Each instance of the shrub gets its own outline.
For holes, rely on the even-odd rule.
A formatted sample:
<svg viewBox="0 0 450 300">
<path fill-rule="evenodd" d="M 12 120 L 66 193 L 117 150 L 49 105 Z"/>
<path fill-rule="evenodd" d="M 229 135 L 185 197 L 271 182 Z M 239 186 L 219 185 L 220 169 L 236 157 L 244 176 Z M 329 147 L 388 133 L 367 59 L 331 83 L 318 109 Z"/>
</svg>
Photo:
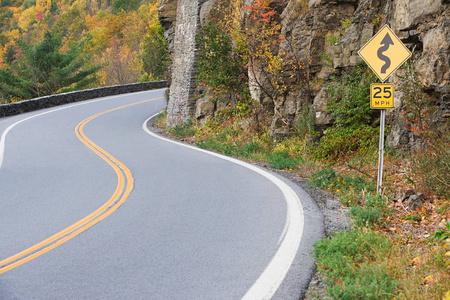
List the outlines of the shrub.
<svg viewBox="0 0 450 300">
<path fill-rule="evenodd" d="M 332 115 L 334 117 L 336 126 L 351 126 L 364 124 L 368 125 L 372 125 L 378 120 L 378 112 L 370 108 L 370 84 L 376 82 L 376 77 L 366 66 L 360 65 L 350 72 L 339 78 L 337 77 L 333 77 L 333 82 L 329 84 L 326 90 L 326 93 L 330 101 L 328 106 L 328 110 Z"/>
<path fill-rule="evenodd" d="M 326 189 L 333 192 L 348 191 L 353 190 L 360 191 L 364 190 L 370 192 L 375 190 L 375 186 L 373 183 L 369 183 L 359 176 L 346 176 L 338 175 L 335 170 L 329 167 L 326 167 L 313 174 L 310 179 L 313 186 L 322 189 Z"/>
<path fill-rule="evenodd" d="M 296 122 L 294 126 L 294 130 L 297 135 L 298 136 L 303 137 L 309 134 L 315 134 L 314 127 L 315 115 L 314 108 L 310 105 L 305 107 L 304 107 L 300 110 L 299 115 Z"/>
<path fill-rule="evenodd" d="M 333 185 L 334 185 L 337 180 L 337 175 L 334 169 L 327 167 L 328 168 L 324 168 L 317 172 L 313 174 L 312 175 L 310 179 L 313 186 L 317 188 L 323 189 L 327 189 Z"/>
<path fill-rule="evenodd" d="M 377 145 L 379 134 L 378 135 L 379 129 L 366 125 L 358 125 L 360 126 L 342 127 L 331 127 L 325 130 L 324 135 L 318 145 L 311 149 L 312 151 L 313 157 L 319 160 L 334 160 L 357 151 L 362 148 L 371 148 L 375 149 Z"/>
<path fill-rule="evenodd" d="M 318 145 L 312 149 L 313 156 L 317 159 L 335 159 L 344 156 L 361 148 L 372 147 L 376 148 L 378 135 L 378 130 L 376 126 L 379 118 L 377 111 L 370 109 L 370 84 L 376 82 L 376 78 L 368 68 L 364 66 L 358 66 L 352 71 L 340 77 L 334 77 L 332 82 L 327 86 L 326 93 L 329 100 L 327 111 L 333 116 L 334 122 L 333 126 L 325 130 L 324 135 Z"/>
</svg>

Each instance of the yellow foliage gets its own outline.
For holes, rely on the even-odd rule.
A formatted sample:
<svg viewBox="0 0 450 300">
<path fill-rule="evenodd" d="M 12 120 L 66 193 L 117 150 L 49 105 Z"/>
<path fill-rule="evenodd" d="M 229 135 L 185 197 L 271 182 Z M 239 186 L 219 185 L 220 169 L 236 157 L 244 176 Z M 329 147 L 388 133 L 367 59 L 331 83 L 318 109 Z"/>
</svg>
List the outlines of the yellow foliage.
<svg viewBox="0 0 450 300">
<path fill-rule="evenodd" d="M 36 3 L 36 10 L 38 11 L 42 11 L 49 10 L 51 7 L 51 0 L 37 0 Z"/>
<path fill-rule="evenodd" d="M 22 10 L 22 7 L 8 7 L 8 9 L 12 11 L 15 16 L 14 15 L 14 19 L 17 15 L 21 14 Z"/>
<path fill-rule="evenodd" d="M 36 16 L 37 12 L 36 7 L 33 6 L 23 11 L 20 17 L 19 18 L 19 24 L 18 24 L 21 29 L 26 31 L 30 26 L 32 23 L 36 21 Z"/>
<path fill-rule="evenodd" d="M 20 37 L 20 33 L 19 29 L 13 29 L 15 30 L 11 30 L 8 34 L 8 38 L 12 41 Z"/>
<path fill-rule="evenodd" d="M 110 38 L 108 37 L 107 30 L 105 27 L 97 26 L 90 31 L 91 36 L 92 34 L 92 38 L 91 40 L 88 44 L 85 49 L 88 53 L 96 53 L 104 51 L 101 49 L 104 49 L 108 47 L 110 42 Z"/>
<path fill-rule="evenodd" d="M 158 4 L 157 2 L 153 4 L 150 3 L 141 5 L 139 9 L 138 8 L 138 12 L 140 19 L 144 20 L 144 23 L 147 23 L 151 25 L 157 20 L 158 20 Z"/>
<path fill-rule="evenodd" d="M 86 15 L 85 18 L 86 25 L 89 30 L 92 30 L 98 26 L 97 19 L 96 15 L 90 16 L 92 15 Z"/>
<path fill-rule="evenodd" d="M 12 103 L 19 102 L 23 100 L 23 99 L 15 96 L 11 98 L 10 101 Z"/>
</svg>

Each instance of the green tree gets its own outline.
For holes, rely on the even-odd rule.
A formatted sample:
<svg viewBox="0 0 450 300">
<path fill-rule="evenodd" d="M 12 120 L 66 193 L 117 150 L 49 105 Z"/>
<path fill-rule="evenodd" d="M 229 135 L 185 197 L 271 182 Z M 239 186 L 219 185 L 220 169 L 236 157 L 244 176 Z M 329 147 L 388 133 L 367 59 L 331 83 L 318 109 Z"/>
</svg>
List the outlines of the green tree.
<svg viewBox="0 0 450 300">
<path fill-rule="evenodd" d="M 80 55 L 89 38 L 82 39 L 78 44 L 70 48 L 67 52 L 63 53 L 60 50 L 62 43 L 62 36 L 47 32 L 41 42 L 35 45 L 30 45 L 21 40 L 18 41 L 19 46 L 22 54 L 17 58 L 16 62 L 12 65 L 0 70 L 0 92 L 19 99 L 26 99 L 86 88 L 91 84 L 96 81 L 96 73 L 102 66 L 97 66 L 85 67 L 89 57 Z"/>
<path fill-rule="evenodd" d="M 0 0 L 0 7 L 7 7 L 11 5 L 11 1 L 9 0 Z"/>
<path fill-rule="evenodd" d="M 376 82 L 376 78 L 370 70 L 365 65 L 359 65 L 353 70 L 340 77 L 332 77 L 332 81 L 326 89 L 326 93 L 330 100 L 328 108 L 328 112 L 332 114 L 334 118 L 336 127 L 346 127 L 367 125 L 372 126 L 378 121 L 379 111 L 370 109 L 370 102 L 367 100 L 370 99 L 370 84 Z"/>
<path fill-rule="evenodd" d="M 168 46 L 164 37 L 164 31 L 162 27 L 156 17 L 155 18 L 154 22 L 148 27 L 148 31 L 144 38 L 142 45 L 141 43 L 142 51 L 141 57 L 143 64 L 143 70 L 145 73 L 148 80 L 160 80 L 167 79 L 168 75 L 168 69 L 170 62 L 170 58 L 168 50 Z"/>
<path fill-rule="evenodd" d="M 242 59 L 234 53 L 232 38 L 221 24 L 211 23 L 203 28 L 203 35 L 197 39 L 202 50 L 202 54 L 198 64 L 198 68 L 200 72 L 198 79 L 201 83 L 209 87 L 210 91 L 214 96 L 218 97 L 229 94 L 232 98 L 232 104 L 235 104 L 235 100 L 246 86 L 246 78 L 243 77 L 244 72 Z"/>
<path fill-rule="evenodd" d="M 7 27 L 10 21 L 13 16 L 14 15 L 12 10 L 8 8 L 3 8 L 3 6 L 0 12 L 0 28 Z"/>
<path fill-rule="evenodd" d="M 4 59 L 7 64 L 11 64 L 13 63 L 15 59 L 16 51 L 13 45 L 8 45 L 4 54 Z"/>
<path fill-rule="evenodd" d="M 113 2 L 112 13 L 116 14 L 121 12 L 122 10 L 127 12 L 130 11 L 136 10 L 138 9 L 140 5 L 140 1 L 138 0 L 114 0 Z"/>
</svg>

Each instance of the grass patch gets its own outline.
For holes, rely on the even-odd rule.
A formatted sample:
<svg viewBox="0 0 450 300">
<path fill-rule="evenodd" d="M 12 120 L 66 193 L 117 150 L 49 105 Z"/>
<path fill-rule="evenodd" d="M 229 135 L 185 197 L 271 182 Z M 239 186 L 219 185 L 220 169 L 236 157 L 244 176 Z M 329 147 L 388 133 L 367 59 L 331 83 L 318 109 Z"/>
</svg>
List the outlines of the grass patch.
<svg viewBox="0 0 450 300">
<path fill-rule="evenodd" d="M 192 124 L 191 122 L 187 122 L 182 125 L 180 125 L 168 130 L 169 133 L 178 138 L 183 138 L 193 136 L 196 134 L 197 130 Z"/>
<path fill-rule="evenodd" d="M 295 170 L 298 166 L 301 161 L 301 157 L 295 158 L 291 157 L 288 152 L 289 151 L 283 151 L 281 152 L 277 152 L 271 153 L 267 155 L 267 160 L 271 166 L 272 167 L 278 169 L 286 169 Z"/>
<path fill-rule="evenodd" d="M 325 167 L 311 175 L 310 181 L 314 187 L 327 190 L 338 195 L 342 204 L 348 206 L 352 206 L 361 204 L 366 194 L 375 191 L 376 187 L 375 183 L 366 181 L 364 178 L 358 175 L 343 175 L 339 174 L 333 169 L 329 167 Z"/>
<path fill-rule="evenodd" d="M 224 143 L 216 139 L 212 138 L 207 138 L 209 139 L 202 140 L 197 142 L 196 145 L 201 148 L 213 150 L 219 153 L 224 154 L 230 156 L 240 156 L 240 148 L 239 146 L 227 143 Z"/>
<path fill-rule="evenodd" d="M 364 202 L 361 206 L 359 205 L 352 206 L 349 211 L 349 216 L 352 217 L 355 226 L 362 228 L 364 227 L 371 228 L 378 226 L 382 224 L 382 218 L 386 216 L 390 212 L 387 208 L 386 200 L 382 196 L 378 195 L 367 194 L 365 197 Z"/>
<path fill-rule="evenodd" d="M 331 239 L 327 238 L 315 244 L 314 251 L 314 256 L 321 273 L 325 276 L 328 287 L 327 291 L 331 299 L 391 299 L 395 294 L 395 290 L 397 285 L 391 276 L 381 267 L 373 262 L 381 255 L 386 255 L 391 247 L 391 244 L 388 239 L 372 231 L 364 232 L 361 230 L 354 229 L 335 234 Z"/>
</svg>

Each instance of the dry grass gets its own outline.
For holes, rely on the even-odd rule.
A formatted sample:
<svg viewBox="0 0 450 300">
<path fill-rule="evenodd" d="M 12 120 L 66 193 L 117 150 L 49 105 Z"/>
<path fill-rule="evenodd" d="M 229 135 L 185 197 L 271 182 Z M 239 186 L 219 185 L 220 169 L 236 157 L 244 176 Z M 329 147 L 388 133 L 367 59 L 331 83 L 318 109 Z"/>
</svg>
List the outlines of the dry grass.
<svg viewBox="0 0 450 300">
<path fill-rule="evenodd" d="M 398 294 L 398 299 L 443 299 L 444 295 L 450 288 L 450 275 L 446 267 L 445 250 L 442 246 L 435 242 L 405 237 L 403 234 L 408 235 L 407 232 L 401 231 L 396 234 L 391 236 L 393 246 L 389 256 L 378 258 L 380 264 L 384 266 L 388 273 L 398 284 L 397 292 Z"/>
</svg>

